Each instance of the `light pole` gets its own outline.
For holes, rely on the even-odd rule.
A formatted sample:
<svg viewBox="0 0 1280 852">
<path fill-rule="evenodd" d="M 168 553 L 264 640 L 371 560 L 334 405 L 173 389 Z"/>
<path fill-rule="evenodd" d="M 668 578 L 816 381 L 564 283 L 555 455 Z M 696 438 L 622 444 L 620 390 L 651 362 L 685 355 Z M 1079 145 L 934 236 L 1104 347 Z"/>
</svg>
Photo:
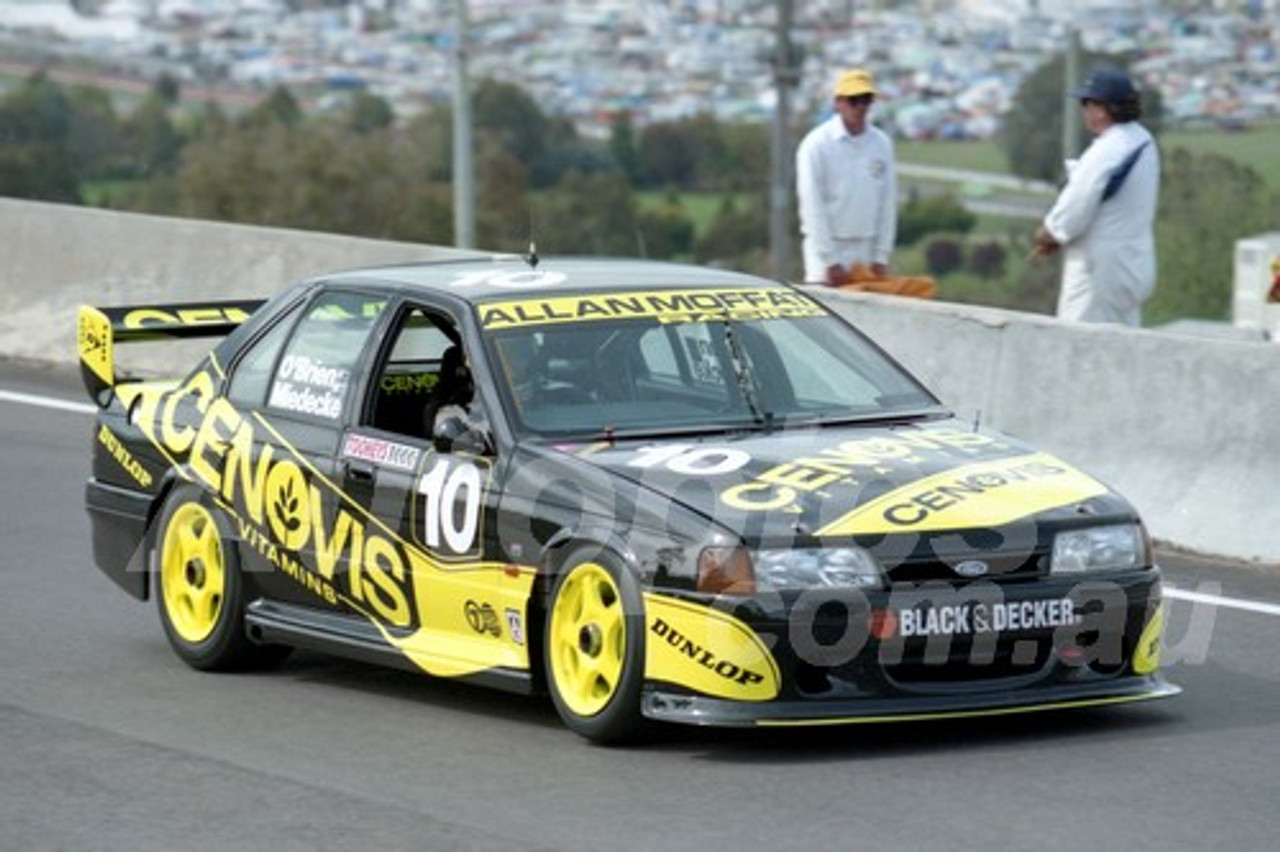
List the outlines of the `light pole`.
<svg viewBox="0 0 1280 852">
<path fill-rule="evenodd" d="M 775 51 L 773 61 L 773 72 L 776 95 L 776 108 L 771 138 L 770 233 L 771 264 L 774 280 L 785 281 L 789 275 L 791 248 L 791 226 L 790 205 L 792 189 L 793 155 L 791 148 L 791 91 L 799 82 L 801 69 L 791 37 L 793 21 L 793 0 L 779 0 L 778 5 Z"/>
<path fill-rule="evenodd" d="M 475 248 L 475 201 L 472 132 L 471 97 L 468 69 L 469 31 L 467 0 L 454 0 L 455 19 L 453 113 L 453 181 L 455 246 L 462 248 Z"/>
<path fill-rule="evenodd" d="M 1074 6 L 1068 11 L 1067 42 L 1064 59 L 1064 94 L 1079 84 L 1080 35 L 1075 23 Z M 1075 99 L 1064 98 L 1062 153 L 1064 160 L 1076 157 L 1078 153 L 1080 126 L 1080 108 Z"/>
</svg>

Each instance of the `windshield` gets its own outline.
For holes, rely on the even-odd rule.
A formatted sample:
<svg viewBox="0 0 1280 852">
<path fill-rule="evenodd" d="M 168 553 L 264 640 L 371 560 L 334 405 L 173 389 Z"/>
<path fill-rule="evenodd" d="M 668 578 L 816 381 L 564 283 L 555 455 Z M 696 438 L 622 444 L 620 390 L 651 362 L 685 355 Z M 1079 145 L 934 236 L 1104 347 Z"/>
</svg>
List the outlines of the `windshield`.
<svg viewBox="0 0 1280 852">
<path fill-rule="evenodd" d="M 796 317 L 759 314 L 662 316 L 516 324 L 487 332 L 502 391 L 521 430 L 543 435 L 619 435 L 733 429 L 767 428 L 920 415 L 938 410 L 938 401 L 913 379 L 839 319 L 816 308 Z"/>
</svg>

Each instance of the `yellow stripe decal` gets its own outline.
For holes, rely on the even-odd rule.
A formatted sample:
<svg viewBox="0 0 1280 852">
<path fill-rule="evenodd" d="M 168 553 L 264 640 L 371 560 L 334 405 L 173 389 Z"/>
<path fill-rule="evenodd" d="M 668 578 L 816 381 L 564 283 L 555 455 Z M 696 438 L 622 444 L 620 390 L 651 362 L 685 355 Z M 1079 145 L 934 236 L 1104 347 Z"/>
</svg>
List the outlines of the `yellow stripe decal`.
<svg viewBox="0 0 1280 852">
<path fill-rule="evenodd" d="M 677 323 L 715 319 L 754 320 L 787 317 L 823 316 L 825 310 L 807 296 L 790 287 L 761 287 L 587 294 L 554 298 L 528 298 L 482 304 L 479 310 L 482 325 L 488 329 L 502 329 L 510 327 L 625 319 L 655 319 L 663 323 Z"/>
<path fill-rule="evenodd" d="M 857 508 L 817 531 L 817 536 L 836 536 L 949 530 L 1003 525 L 1037 513 L 1105 494 L 1107 487 L 1048 454 L 1036 453 L 962 466 L 912 482 Z"/>
</svg>

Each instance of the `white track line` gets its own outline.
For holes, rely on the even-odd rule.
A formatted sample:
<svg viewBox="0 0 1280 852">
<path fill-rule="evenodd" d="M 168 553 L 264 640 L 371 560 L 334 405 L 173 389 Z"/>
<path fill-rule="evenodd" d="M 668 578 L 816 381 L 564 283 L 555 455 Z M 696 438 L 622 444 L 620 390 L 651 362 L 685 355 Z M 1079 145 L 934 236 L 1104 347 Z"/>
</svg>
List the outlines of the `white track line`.
<svg viewBox="0 0 1280 852">
<path fill-rule="evenodd" d="M 4 401 L 40 407 L 90 414 L 96 412 L 97 408 L 91 404 L 73 402 L 57 398 L 33 395 L 0 389 L 0 401 Z"/>
<path fill-rule="evenodd" d="M 1196 603 L 1204 603 L 1220 607 L 1274 616 L 1280 616 L 1280 605 L 1258 601 L 1212 595 L 1172 588 L 1166 585 L 1164 589 L 1164 597 Z"/>
</svg>

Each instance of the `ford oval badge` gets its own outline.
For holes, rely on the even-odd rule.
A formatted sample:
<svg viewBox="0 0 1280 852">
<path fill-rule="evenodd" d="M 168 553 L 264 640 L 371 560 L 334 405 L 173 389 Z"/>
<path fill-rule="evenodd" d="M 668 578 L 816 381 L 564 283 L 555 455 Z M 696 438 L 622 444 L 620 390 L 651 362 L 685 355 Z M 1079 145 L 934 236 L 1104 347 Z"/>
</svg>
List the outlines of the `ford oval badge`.
<svg viewBox="0 0 1280 852">
<path fill-rule="evenodd" d="M 955 573 L 963 577 L 970 578 L 975 578 L 983 576 L 987 574 L 989 570 L 988 564 L 982 561 L 976 560 L 969 560 L 958 563 L 952 567 Z"/>
</svg>

